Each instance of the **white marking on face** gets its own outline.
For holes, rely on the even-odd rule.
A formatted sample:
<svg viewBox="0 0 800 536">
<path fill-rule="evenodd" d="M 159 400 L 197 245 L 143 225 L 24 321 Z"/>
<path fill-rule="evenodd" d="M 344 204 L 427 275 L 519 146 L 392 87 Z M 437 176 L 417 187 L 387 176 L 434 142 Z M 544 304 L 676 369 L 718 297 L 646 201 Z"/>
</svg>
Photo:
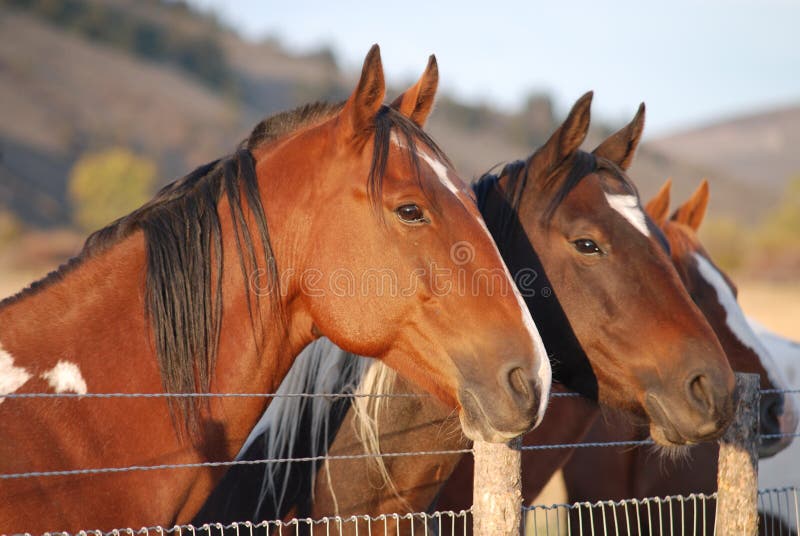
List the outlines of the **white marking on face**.
<svg viewBox="0 0 800 536">
<path fill-rule="evenodd" d="M 449 176 L 449 172 L 446 166 L 440 161 L 434 158 L 423 150 L 416 150 L 417 155 L 425 161 L 443 185 L 454 194 L 458 196 L 463 193 Z M 391 132 L 391 141 L 396 145 L 401 148 L 408 150 L 408 148 L 399 138 L 395 132 Z"/>
<path fill-rule="evenodd" d="M 14 365 L 14 360 L 10 353 L 4 350 L 0 344 L 0 395 L 10 394 L 16 391 L 32 377 L 25 369 Z M 4 398 L 0 396 L 0 403 L 4 402 Z"/>
<path fill-rule="evenodd" d="M 440 161 L 435 159 L 424 151 L 418 151 L 418 156 L 422 158 L 431 168 L 444 186 L 455 195 L 458 195 L 463 192 L 459 189 L 450 177 L 447 167 Z"/>
<path fill-rule="evenodd" d="M 697 252 L 693 254 L 700 274 L 715 290 L 719 302 L 726 312 L 726 324 L 735 337 L 744 345 L 749 348 L 758 356 L 763 368 L 767 371 L 768 377 L 773 386 L 778 389 L 787 389 L 782 377 L 776 374 L 779 369 L 772 355 L 766 348 L 759 337 L 755 333 L 746 318 L 732 290 L 722 275 L 707 258 Z M 784 401 L 784 414 L 793 416 L 790 420 L 794 421 L 797 414 L 793 397 L 787 396 Z"/>
<path fill-rule="evenodd" d="M 611 208 L 619 213 L 635 228 L 645 236 L 650 236 L 645 215 L 639 204 L 637 196 L 626 194 L 613 194 L 605 193 L 606 198 Z"/>
<path fill-rule="evenodd" d="M 534 347 L 534 354 L 538 359 L 538 367 L 536 373 L 540 381 L 541 396 L 535 426 L 539 424 L 543 418 L 548 402 L 552 379 L 552 372 L 549 360 L 543 341 L 521 294 L 503 259 L 491 234 L 483 219 L 480 216 L 477 220 L 486 236 L 492 245 L 503 267 L 513 294 L 516 299 L 521 311 L 523 324 L 531 337 Z M 422 150 L 416 152 L 429 166 L 443 185 L 463 203 L 464 192 L 454 183 L 450 176 L 447 167 L 441 162 Z M 393 131 L 390 140 L 400 148 L 408 149 Z M 469 199 L 470 205 L 474 207 L 474 203 Z"/>
<path fill-rule="evenodd" d="M 60 360 L 53 368 L 41 375 L 42 379 L 46 380 L 56 393 L 71 392 L 79 394 L 87 394 L 87 386 L 78 366 L 74 363 L 64 360 Z"/>
</svg>

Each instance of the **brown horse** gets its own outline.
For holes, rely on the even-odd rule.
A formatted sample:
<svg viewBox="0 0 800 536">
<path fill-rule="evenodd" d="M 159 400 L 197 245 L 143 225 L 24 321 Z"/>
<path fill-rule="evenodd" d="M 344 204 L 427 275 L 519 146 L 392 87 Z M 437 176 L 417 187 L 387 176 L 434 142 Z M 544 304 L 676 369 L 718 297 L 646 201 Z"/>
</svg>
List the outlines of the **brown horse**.
<svg viewBox="0 0 800 536">
<path fill-rule="evenodd" d="M 594 501 L 635 497 L 663 496 L 696 492 L 712 493 L 716 487 L 716 444 L 704 443 L 681 453 L 680 457 L 659 459 L 646 450 L 605 448 L 593 449 L 549 448 L 523 451 L 522 489 L 524 501 L 529 504 L 536 498 L 551 476 L 573 456 L 583 460 L 583 465 L 573 471 L 569 482 L 579 489 L 594 489 L 594 495 L 570 497 L 572 501 Z M 717 333 L 734 370 L 760 374 L 763 389 L 781 388 L 783 381 L 775 376 L 770 355 L 748 329 L 741 330 L 742 312 L 735 303 L 733 286 L 727 291 L 713 282 L 730 280 L 724 274 L 714 277 L 703 271 L 696 257 L 701 256 L 714 266 L 696 236 L 708 199 L 707 185 L 703 184 L 691 199 L 676 212 L 672 219 L 667 219 L 669 184 L 647 206 L 646 211 L 665 232 L 674 265 L 686 287 Z M 536 447 L 583 442 L 640 441 L 647 435 L 624 415 L 606 413 L 606 420 L 598 419 L 600 408 L 586 399 L 564 398 L 553 400 L 541 426 L 524 437 L 525 446 Z M 440 476 L 437 472 L 446 472 L 448 461 L 443 455 L 438 463 L 400 459 L 393 463 L 398 467 L 390 472 L 406 485 L 398 485 L 403 499 L 439 486 Z M 457 511 L 469 507 L 472 495 L 472 459 L 466 455 L 439 494 L 436 507 L 441 510 Z M 761 434 L 791 433 L 796 426 L 796 414 L 790 398 L 774 393 L 764 394 L 761 409 Z M 391 445 L 390 451 L 442 448 L 441 440 L 424 444 L 424 436 L 415 425 L 403 426 L 390 423 L 392 427 L 381 432 L 381 442 Z M 362 500 L 367 512 L 387 512 L 392 508 L 401 511 L 409 507 L 390 490 L 375 490 L 380 507 Z M 786 447 L 791 439 L 786 437 L 762 442 L 760 456 L 770 456 Z M 413 424 L 422 423 L 431 416 L 419 412 Z M 347 450 L 354 452 L 359 448 L 358 441 L 352 438 Z M 695 521 L 693 515 L 685 517 L 687 528 Z M 334 480 L 342 475 L 327 476 L 323 473 L 320 478 Z M 713 523 L 713 513 L 707 513 L 704 519 Z M 423 509 L 422 501 L 411 503 L 416 508 Z M 596 512 L 595 523 L 602 523 L 600 513 Z M 549 332 L 542 331 L 546 341 Z M 625 515 L 621 507 L 617 515 Z"/>
<path fill-rule="evenodd" d="M 163 189 L 151 202 L 91 236 L 80 256 L 48 278 L 0 305 L 0 530 L 36 532 L 171 524 L 190 520 L 222 474 L 210 465 L 232 459 L 266 407 L 265 397 L 168 397 L 188 393 L 260 393 L 274 391 L 303 347 L 323 334 L 349 351 L 376 357 L 457 410 L 467 436 L 501 442 L 529 430 L 541 417 L 549 392 L 550 368 L 534 325 L 467 190 L 434 142 L 405 115 L 382 104 L 386 86 L 377 45 L 367 55 L 357 88 L 343 105 L 311 105 L 262 121 L 233 155 L 203 166 Z M 434 61 L 414 91 L 414 104 L 403 111 L 412 118 L 429 110 L 437 82 Z M 488 272 L 506 292 L 484 286 L 442 288 L 442 273 L 467 279 Z M 374 271 L 393 273 L 405 286 L 394 296 L 375 288 Z M 91 398 L 92 393 L 152 393 L 149 398 Z M 41 400 L 47 394 L 74 394 L 72 398 Z M 179 465 L 175 470 L 157 469 L 161 465 Z"/>
<path fill-rule="evenodd" d="M 637 413 L 645 420 L 649 411 L 655 436 L 664 443 L 695 441 L 718 434 L 729 418 L 732 375 L 713 332 L 689 298 L 664 249 L 665 238 L 639 208 L 637 193 L 623 171 L 630 163 L 642 130 L 643 112 L 591 154 L 577 150 L 588 129 L 591 94 L 578 101 L 562 127 L 527 161 L 508 165 L 499 177 L 485 176 L 475 187 L 480 208 L 519 284 L 529 291 L 534 288 L 520 277 L 536 275 L 537 292 L 526 292 L 526 301 L 539 322 L 553 358 L 553 369 L 557 379 L 589 396 Z M 426 509 L 460 457 L 427 455 L 418 458 L 390 457 L 376 464 L 371 459 L 329 460 L 319 475 L 310 512 L 313 518 L 331 514 L 369 514 Z M 450 412 L 433 401 L 405 398 L 356 402 L 327 453 L 334 456 L 362 453 L 364 440 L 385 452 L 454 449 L 468 445 L 450 418 Z M 412 388 L 372 365 L 363 379 L 362 392 L 407 392 Z M 646 397 L 645 392 L 676 392 L 663 401 L 672 412 L 653 411 L 653 402 Z M 652 274 L 653 283 L 644 286 L 638 282 L 641 273 Z M 371 475 L 383 489 L 368 485 Z M 365 475 L 361 486 L 352 475 Z M 552 287 L 543 278 L 552 273 Z M 292 513 L 306 515 L 305 508 Z M 643 338 L 648 344 L 634 344 Z"/>
<path fill-rule="evenodd" d="M 705 313 L 724 347 L 734 370 L 759 374 L 763 389 L 785 388 L 769 353 L 753 332 L 736 302 L 736 288 L 731 281 L 713 262 L 699 241 L 696 233 L 702 223 L 709 200 L 708 182 L 703 181 L 693 195 L 668 218 L 670 186 L 669 180 L 646 208 L 655 221 L 659 222 L 670 242 L 673 261 L 694 300 Z M 570 501 L 614 500 L 696 493 L 712 493 L 716 491 L 718 446 L 711 442 L 692 447 L 684 457 L 654 462 L 650 452 L 642 449 L 597 449 L 576 451 L 564 470 Z M 797 424 L 797 414 L 791 397 L 785 398 L 781 393 L 767 393 L 761 396 L 761 434 L 774 436 L 762 441 L 759 451 L 760 457 L 769 457 L 787 447 L 793 438 L 785 435 L 794 431 Z M 639 432 L 622 419 L 603 420 L 598 419 L 587 434 L 586 441 L 627 441 L 641 438 Z M 703 522 L 702 517 L 686 517 L 687 529 Z M 713 530 L 713 515 L 705 515 L 708 530 Z"/>
</svg>

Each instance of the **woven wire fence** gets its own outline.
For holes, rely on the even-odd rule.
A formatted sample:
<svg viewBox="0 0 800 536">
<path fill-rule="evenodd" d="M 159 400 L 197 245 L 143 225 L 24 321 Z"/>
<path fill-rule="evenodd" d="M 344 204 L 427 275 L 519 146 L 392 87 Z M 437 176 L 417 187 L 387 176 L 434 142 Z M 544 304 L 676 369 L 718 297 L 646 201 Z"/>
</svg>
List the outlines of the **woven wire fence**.
<svg viewBox="0 0 800 536">
<path fill-rule="evenodd" d="M 353 534 L 393 536 L 402 534 L 435 535 L 468 535 L 470 510 L 456 512 L 449 512 L 386 514 L 377 516 L 359 515 L 345 517 L 333 516 L 316 519 L 306 518 L 283 521 L 264 521 L 256 523 L 248 521 L 225 524 L 219 523 L 205 524 L 200 526 L 188 525 L 178 525 L 171 527 L 156 526 L 135 528 L 122 528 L 109 531 L 86 530 L 75 533 L 61 532 L 44 533 L 49 536 L 228 536 L 260 536 L 264 535 L 279 536 L 341 536 Z M 33 536 L 26 533 L 20 533 L 25 536 Z"/>
<path fill-rule="evenodd" d="M 599 535 L 630 536 L 715 536 L 714 522 L 716 503 L 716 494 L 690 494 L 614 501 L 583 502 L 571 504 L 535 505 L 523 508 L 526 536 L 568 536 L 572 535 L 591 536 Z M 758 533 L 762 536 L 784 536 L 797 535 L 800 528 L 800 512 L 797 486 L 775 489 L 758 490 L 759 508 L 762 512 L 759 522 Z"/>
<path fill-rule="evenodd" d="M 580 534 L 651 535 L 694 534 L 714 534 L 713 522 L 716 495 L 690 494 L 690 495 L 575 504 L 537 505 L 523 508 L 525 519 L 525 534 L 544 535 Z M 468 534 L 471 521 L 471 509 L 457 512 L 447 511 L 384 514 L 378 516 L 358 515 L 346 517 L 335 516 L 316 519 L 295 519 L 284 521 L 241 522 L 230 524 L 209 524 L 198 527 L 192 526 L 124 528 L 108 532 L 82 531 L 76 534 L 148 535 L 153 534 L 245 535 L 268 534 L 370 534 Z M 472 449 L 367 453 L 351 455 L 282 458 L 90 468 L 77 468 L 66 470 L 21 472 L 0 474 L 0 480 L 143 471 L 184 469 L 383 457 L 397 457 L 473 453 Z M 13 393 L 4 395 L 1 399 L 74 399 L 78 400 L 136 398 L 152 399 L 157 398 L 322 398 L 330 400 L 350 398 L 393 398 L 426 397 L 431 395 L 412 393 L 375 394 L 338 393 L 90 393 L 86 394 L 62 393 Z M 772 512 L 760 519 L 759 533 L 767 535 L 797 535 L 800 524 L 797 487 L 759 490 L 759 506 Z M 538 450 L 584 448 L 631 447 L 653 445 L 652 439 L 636 441 L 580 442 L 522 446 L 522 450 Z M 760 393 L 800 394 L 800 389 L 767 389 Z M 800 432 L 762 435 L 761 439 L 800 436 Z M 580 396 L 575 393 L 552 393 L 552 398 L 568 398 Z M 47 534 L 67 534 L 59 531 Z"/>
</svg>

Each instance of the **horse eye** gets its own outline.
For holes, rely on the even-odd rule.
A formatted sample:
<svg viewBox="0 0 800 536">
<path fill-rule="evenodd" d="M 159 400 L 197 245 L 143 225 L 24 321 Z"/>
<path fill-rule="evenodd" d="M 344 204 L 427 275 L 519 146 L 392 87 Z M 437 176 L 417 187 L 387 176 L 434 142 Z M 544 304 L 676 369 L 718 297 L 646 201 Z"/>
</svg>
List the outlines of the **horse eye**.
<svg viewBox="0 0 800 536">
<path fill-rule="evenodd" d="M 603 253 L 599 247 L 594 241 L 590 239 L 583 238 L 581 239 L 575 240 L 572 242 L 576 250 L 580 253 L 584 255 L 599 255 Z"/>
<path fill-rule="evenodd" d="M 407 204 L 401 206 L 396 209 L 396 213 L 401 220 L 407 223 L 421 223 L 426 221 L 422 210 L 417 204 Z"/>
</svg>

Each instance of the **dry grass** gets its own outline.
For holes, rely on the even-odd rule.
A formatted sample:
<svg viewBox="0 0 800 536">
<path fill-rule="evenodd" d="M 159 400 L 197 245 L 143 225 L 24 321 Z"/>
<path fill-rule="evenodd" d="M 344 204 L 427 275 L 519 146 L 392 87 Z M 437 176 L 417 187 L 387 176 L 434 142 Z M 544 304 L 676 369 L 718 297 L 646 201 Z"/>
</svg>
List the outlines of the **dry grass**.
<svg viewBox="0 0 800 536">
<path fill-rule="evenodd" d="M 751 280 L 739 283 L 739 301 L 746 314 L 754 319 L 772 331 L 796 341 L 800 341 L 800 281 L 792 283 L 777 283 Z"/>
</svg>

